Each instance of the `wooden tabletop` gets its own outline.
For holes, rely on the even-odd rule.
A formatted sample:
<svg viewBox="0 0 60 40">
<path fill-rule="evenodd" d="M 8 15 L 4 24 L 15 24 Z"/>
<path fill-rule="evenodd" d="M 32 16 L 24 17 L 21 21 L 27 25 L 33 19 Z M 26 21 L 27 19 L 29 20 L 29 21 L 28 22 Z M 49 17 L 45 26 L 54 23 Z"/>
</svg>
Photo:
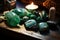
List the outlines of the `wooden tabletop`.
<svg viewBox="0 0 60 40">
<path fill-rule="evenodd" d="M 40 33 L 32 31 L 27 31 L 24 26 L 25 25 L 20 25 L 20 27 L 18 28 L 11 28 L 7 26 L 3 21 L 1 24 L 0 22 L 0 27 L 10 30 L 15 32 L 22 33 L 22 34 L 30 36 L 36 38 L 40 39 L 44 39 L 44 35 L 43 37 Z"/>
<path fill-rule="evenodd" d="M 49 40 L 60 40 L 60 36 L 57 32 L 51 31 L 49 35 L 45 36 L 44 36 L 37 32 L 31 31 L 27 31 L 24 26 L 25 25 L 20 25 L 20 27 L 18 28 L 11 28 L 7 26 L 3 21 L 1 24 L 0 22 L 0 27 L 10 30 L 16 32 L 26 35 L 36 38 L 46 40 L 44 39 Z"/>
</svg>

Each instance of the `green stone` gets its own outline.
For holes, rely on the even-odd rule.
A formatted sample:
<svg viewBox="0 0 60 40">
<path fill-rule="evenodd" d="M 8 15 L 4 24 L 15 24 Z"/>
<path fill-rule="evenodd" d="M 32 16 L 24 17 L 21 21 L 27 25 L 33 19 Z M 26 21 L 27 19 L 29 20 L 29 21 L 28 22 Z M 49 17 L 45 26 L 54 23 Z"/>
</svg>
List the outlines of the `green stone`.
<svg viewBox="0 0 60 40">
<path fill-rule="evenodd" d="M 32 26 L 36 26 L 36 24 L 37 24 L 35 20 L 31 19 L 32 20 L 27 20 L 29 21 L 25 22 L 25 27 L 27 28 L 31 28 Z"/>
<path fill-rule="evenodd" d="M 36 15 L 32 15 L 34 14 L 30 15 L 30 19 L 36 19 Z"/>
<path fill-rule="evenodd" d="M 27 21 L 24 23 L 24 25 L 26 29 L 26 30 L 33 31 L 37 32 L 38 31 L 37 22 L 33 19 L 31 19 Z"/>
<path fill-rule="evenodd" d="M 32 15 L 29 11 L 29 13 L 27 13 L 27 16 L 30 17 Z"/>
<path fill-rule="evenodd" d="M 40 34 L 44 35 L 48 35 L 50 33 L 48 24 L 45 22 L 41 22 L 41 24 L 40 22 L 38 26 Z"/>
<path fill-rule="evenodd" d="M 32 13 L 27 10 L 23 8 L 17 8 L 11 11 L 14 12 L 22 18 L 25 16 L 31 17 L 30 16 Z"/>
<path fill-rule="evenodd" d="M 15 12 L 18 16 L 19 14 L 19 17 L 23 17 L 26 16 L 27 13 L 26 12 L 27 10 L 23 8 L 17 8 L 11 11 Z"/>
<path fill-rule="evenodd" d="M 46 22 L 43 22 L 39 23 L 39 30 L 43 30 L 47 28 L 48 28 L 48 24 Z"/>
<path fill-rule="evenodd" d="M 7 22 L 9 26 L 17 26 L 18 23 L 19 25 L 20 19 L 18 15 L 17 15 L 13 12 L 9 12 L 5 14 L 5 17 Z"/>
<path fill-rule="evenodd" d="M 43 21 L 41 17 L 39 15 L 36 19 L 37 23 L 39 23 Z"/>
</svg>

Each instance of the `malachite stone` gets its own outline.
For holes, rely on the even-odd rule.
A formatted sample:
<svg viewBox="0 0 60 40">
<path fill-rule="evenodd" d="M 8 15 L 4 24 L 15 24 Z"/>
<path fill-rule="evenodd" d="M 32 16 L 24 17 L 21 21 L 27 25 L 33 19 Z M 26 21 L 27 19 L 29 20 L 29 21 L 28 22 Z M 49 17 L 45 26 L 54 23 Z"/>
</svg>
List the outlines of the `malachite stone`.
<svg viewBox="0 0 60 40">
<path fill-rule="evenodd" d="M 37 23 L 39 23 L 43 21 L 41 17 L 39 15 L 36 19 Z"/>
<path fill-rule="evenodd" d="M 23 8 L 15 8 L 17 9 L 13 9 L 12 12 L 14 12 L 22 18 L 25 16 L 31 17 L 29 16 L 32 15 L 33 11 L 32 13 L 27 10 Z"/>
<path fill-rule="evenodd" d="M 37 22 L 33 19 L 31 19 L 27 21 L 24 23 L 24 25 L 26 29 L 26 30 L 33 31 L 37 32 L 38 31 Z"/>
<path fill-rule="evenodd" d="M 30 19 L 35 19 L 35 21 L 37 17 L 35 16 L 37 15 L 32 15 L 34 14 L 30 15 Z"/>
<path fill-rule="evenodd" d="M 37 24 L 35 20 L 31 19 L 32 20 L 29 20 L 25 22 L 25 26 L 26 28 L 30 28 L 34 26 L 36 26 L 36 24 Z"/>
<path fill-rule="evenodd" d="M 26 9 L 22 8 L 17 8 L 11 11 L 13 11 L 14 12 L 21 17 L 22 17 L 26 16 L 28 11 Z"/>
<path fill-rule="evenodd" d="M 7 12 L 5 15 L 5 17 L 9 26 L 17 26 L 17 23 L 18 25 L 20 21 L 20 17 L 13 12 Z"/>
<path fill-rule="evenodd" d="M 39 30 L 43 30 L 48 28 L 48 24 L 46 22 L 42 22 L 40 23 L 39 24 Z"/>
</svg>

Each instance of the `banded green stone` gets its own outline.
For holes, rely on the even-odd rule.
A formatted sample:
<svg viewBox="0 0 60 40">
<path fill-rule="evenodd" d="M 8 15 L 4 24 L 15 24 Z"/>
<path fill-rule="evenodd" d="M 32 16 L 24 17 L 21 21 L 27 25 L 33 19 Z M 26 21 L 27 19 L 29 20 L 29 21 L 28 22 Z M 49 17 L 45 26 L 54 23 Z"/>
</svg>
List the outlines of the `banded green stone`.
<svg viewBox="0 0 60 40">
<path fill-rule="evenodd" d="M 8 25 L 13 26 L 17 26 L 18 23 L 19 25 L 20 19 L 18 15 L 17 15 L 13 12 L 7 12 L 5 15 L 6 20 L 8 24 Z"/>
</svg>

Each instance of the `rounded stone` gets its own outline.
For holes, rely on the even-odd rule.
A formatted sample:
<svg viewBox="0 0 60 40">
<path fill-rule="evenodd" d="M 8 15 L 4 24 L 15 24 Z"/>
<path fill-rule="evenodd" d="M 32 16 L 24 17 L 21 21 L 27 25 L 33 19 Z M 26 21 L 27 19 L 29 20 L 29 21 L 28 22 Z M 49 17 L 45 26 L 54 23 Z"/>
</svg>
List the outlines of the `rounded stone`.
<svg viewBox="0 0 60 40">
<path fill-rule="evenodd" d="M 13 12 L 7 12 L 5 15 L 6 20 L 8 25 L 11 26 L 17 26 L 17 23 L 18 25 L 20 21 L 20 17 Z"/>
</svg>

